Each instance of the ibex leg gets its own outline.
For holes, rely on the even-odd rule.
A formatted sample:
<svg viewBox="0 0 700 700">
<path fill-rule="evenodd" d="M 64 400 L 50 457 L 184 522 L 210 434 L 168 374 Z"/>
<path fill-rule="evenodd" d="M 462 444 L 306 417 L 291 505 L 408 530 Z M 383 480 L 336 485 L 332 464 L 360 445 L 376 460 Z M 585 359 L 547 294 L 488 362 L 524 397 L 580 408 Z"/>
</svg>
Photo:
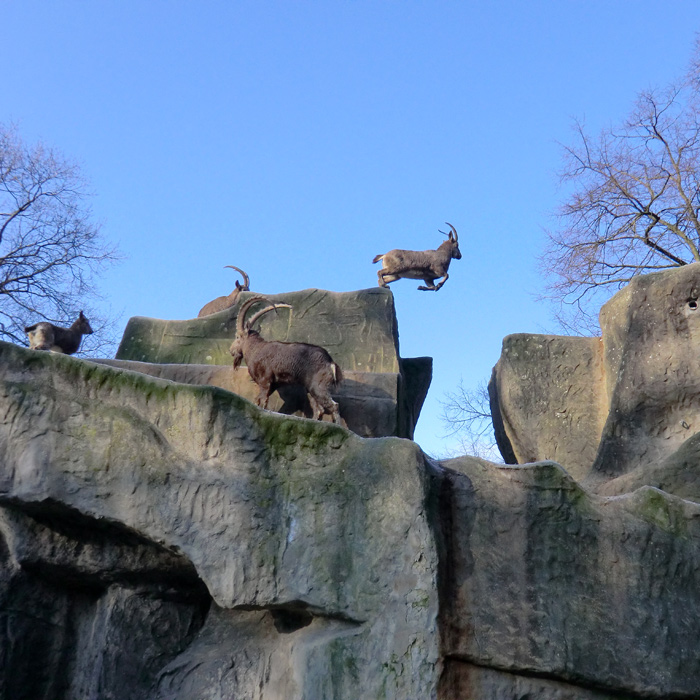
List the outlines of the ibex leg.
<svg viewBox="0 0 700 700">
<path fill-rule="evenodd" d="M 385 267 L 378 272 L 378 282 L 379 286 L 383 287 L 387 287 L 389 282 L 390 283 L 399 279 L 400 279 L 400 275 L 390 274 L 385 270 Z"/>
<path fill-rule="evenodd" d="M 314 412 L 314 418 L 317 420 L 321 420 L 324 413 L 331 415 L 333 422 L 342 426 L 341 418 L 339 412 L 339 407 L 338 403 L 334 401 L 330 395 L 313 394 L 309 391 L 309 400 Z"/>
<path fill-rule="evenodd" d="M 436 286 L 435 291 L 439 290 L 442 287 L 449 277 L 449 276 L 446 272 L 441 282 Z"/>
<path fill-rule="evenodd" d="M 260 386 L 258 396 L 256 402 L 258 406 L 264 409 L 267 409 L 270 396 L 271 392 L 271 388 L 268 386 Z"/>
<path fill-rule="evenodd" d="M 436 291 L 440 288 L 435 286 L 434 282 L 434 278 L 427 278 L 423 280 L 427 286 L 422 286 L 422 285 L 418 287 L 419 290 L 428 291 Z"/>
</svg>

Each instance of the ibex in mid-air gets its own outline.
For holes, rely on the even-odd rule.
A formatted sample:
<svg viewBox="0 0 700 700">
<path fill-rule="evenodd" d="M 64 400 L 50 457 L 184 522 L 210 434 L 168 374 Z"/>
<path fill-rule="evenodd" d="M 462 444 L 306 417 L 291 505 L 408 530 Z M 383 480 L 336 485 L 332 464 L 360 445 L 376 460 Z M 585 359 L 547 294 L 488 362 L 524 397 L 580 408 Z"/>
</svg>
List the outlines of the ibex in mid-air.
<svg viewBox="0 0 700 700">
<path fill-rule="evenodd" d="M 451 233 L 440 232 L 449 237 L 436 250 L 416 251 L 395 249 L 374 258 L 373 263 L 382 262 L 382 267 L 378 272 L 378 286 L 387 287 L 390 282 L 403 278 L 424 280 L 426 286 L 419 286 L 418 290 L 431 291 L 438 291 L 449 278 L 448 269 L 452 259 L 461 259 L 461 253 L 459 249 L 457 232 L 453 225 L 446 222 L 451 229 Z M 443 278 L 439 284 L 435 285 L 435 279 Z"/>
</svg>

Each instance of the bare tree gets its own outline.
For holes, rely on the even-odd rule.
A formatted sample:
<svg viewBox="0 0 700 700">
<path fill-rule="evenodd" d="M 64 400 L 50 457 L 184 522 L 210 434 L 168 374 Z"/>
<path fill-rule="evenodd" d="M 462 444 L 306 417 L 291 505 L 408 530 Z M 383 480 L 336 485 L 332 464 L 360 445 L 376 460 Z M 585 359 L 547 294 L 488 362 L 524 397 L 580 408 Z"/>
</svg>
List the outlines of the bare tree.
<svg viewBox="0 0 700 700">
<path fill-rule="evenodd" d="M 89 192 L 77 166 L 68 162 L 59 154 L 41 144 L 30 147 L 23 143 L 15 127 L 0 125 L 0 339 L 27 344 L 24 326 L 43 319 L 61 325 L 68 323 L 83 309 L 89 315 L 95 327 L 95 340 L 82 350 L 94 348 L 104 341 L 108 325 L 90 305 L 98 299 L 95 284 L 95 273 L 116 259 L 116 252 L 103 244 L 98 226 L 91 221 L 91 211 L 87 203 Z"/>
<path fill-rule="evenodd" d="M 568 198 L 558 211 L 556 228 L 548 233 L 550 242 L 541 258 L 542 269 L 552 277 L 545 296 L 562 304 L 561 322 L 577 330 L 587 326 L 602 302 L 640 273 L 666 269 L 700 260 L 700 47 L 699 43 L 689 72 L 683 80 L 663 90 L 648 90 L 640 93 L 628 119 L 620 127 L 604 129 L 597 138 L 589 135 L 581 123 L 575 123 L 575 145 L 564 147 L 565 163 L 561 175 L 562 183 L 571 188 Z"/>
<path fill-rule="evenodd" d="M 451 450 L 449 456 L 457 456 L 457 454 L 466 454 L 476 456 L 496 462 L 503 462 L 495 440 L 487 382 L 482 380 L 475 388 L 466 388 L 461 379 L 456 391 L 445 393 L 445 400 L 441 402 L 442 408 L 441 420 L 448 430 L 448 435 L 457 438 L 457 450 Z"/>
</svg>

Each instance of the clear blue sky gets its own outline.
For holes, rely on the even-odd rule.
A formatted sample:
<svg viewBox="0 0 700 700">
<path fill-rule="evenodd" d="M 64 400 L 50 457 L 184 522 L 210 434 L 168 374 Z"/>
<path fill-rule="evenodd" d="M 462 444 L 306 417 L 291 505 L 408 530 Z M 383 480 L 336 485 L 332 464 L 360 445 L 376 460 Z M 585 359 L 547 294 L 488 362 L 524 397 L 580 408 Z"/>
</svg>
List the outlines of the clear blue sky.
<svg viewBox="0 0 700 700">
<path fill-rule="evenodd" d="M 435 376 L 415 437 L 428 453 L 443 454 L 451 448 L 439 419 L 440 402 L 462 377 L 468 387 L 487 377 L 499 356 L 502 338 L 509 333 L 556 331 L 549 309 L 534 297 L 542 287 L 536 264 L 552 210 L 562 201 L 555 174 L 560 164 L 559 142 L 570 142 L 572 117 L 585 118 L 592 132 L 625 116 L 638 90 L 667 82 L 684 72 L 700 22 L 698 0 L 448 2 L 440 0 L 251 1 L 101 0 L 96 2 L 3 0 L 1 122 L 15 121 L 26 141 L 44 140 L 81 164 L 96 193 L 92 208 L 106 238 L 119 246 L 127 258 L 104 276 L 102 291 L 123 326 L 131 315 L 190 319 L 207 300 L 231 290 L 235 273 L 222 267 L 231 263 L 249 271 L 255 291 L 274 293 L 315 287 L 342 292 L 376 285 L 374 255 L 395 247 L 422 249 L 438 246 L 445 220 L 458 227 L 463 260 L 453 262 L 448 283 L 438 294 L 417 291 L 415 281 L 393 283 L 403 357 L 432 355 Z"/>
</svg>

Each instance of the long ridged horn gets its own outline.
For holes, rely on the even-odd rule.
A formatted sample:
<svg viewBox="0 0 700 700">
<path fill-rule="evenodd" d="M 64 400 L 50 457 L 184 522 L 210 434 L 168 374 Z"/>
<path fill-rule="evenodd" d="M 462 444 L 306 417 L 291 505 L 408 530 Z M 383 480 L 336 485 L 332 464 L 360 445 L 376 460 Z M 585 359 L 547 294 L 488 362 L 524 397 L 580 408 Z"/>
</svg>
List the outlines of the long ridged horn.
<svg viewBox="0 0 700 700">
<path fill-rule="evenodd" d="M 247 323 L 246 328 L 251 329 L 254 323 L 264 314 L 270 311 L 275 310 L 275 311 L 279 308 L 292 308 L 291 305 L 284 303 L 279 303 L 275 304 L 272 304 L 266 307 L 255 313 Z"/>
<path fill-rule="evenodd" d="M 246 291 L 249 290 L 249 286 L 250 282 L 249 278 L 246 272 L 239 268 L 235 266 L 231 265 L 226 265 L 225 267 L 233 269 L 239 272 L 242 276 L 244 280 L 244 287 Z"/>
<path fill-rule="evenodd" d="M 458 240 L 458 235 L 456 230 L 454 226 L 448 222 L 444 222 L 452 229 L 452 233 L 454 234 L 454 239 L 456 243 Z"/>
<path fill-rule="evenodd" d="M 238 313 L 236 324 L 236 337 L 242 337 L 249 324 L 245 324 L 245 317 L 251 306 L 259 301 L 268 301 L 264 296 L 256 295 L 246 300 L 241 306 Z"/>
</svg>

